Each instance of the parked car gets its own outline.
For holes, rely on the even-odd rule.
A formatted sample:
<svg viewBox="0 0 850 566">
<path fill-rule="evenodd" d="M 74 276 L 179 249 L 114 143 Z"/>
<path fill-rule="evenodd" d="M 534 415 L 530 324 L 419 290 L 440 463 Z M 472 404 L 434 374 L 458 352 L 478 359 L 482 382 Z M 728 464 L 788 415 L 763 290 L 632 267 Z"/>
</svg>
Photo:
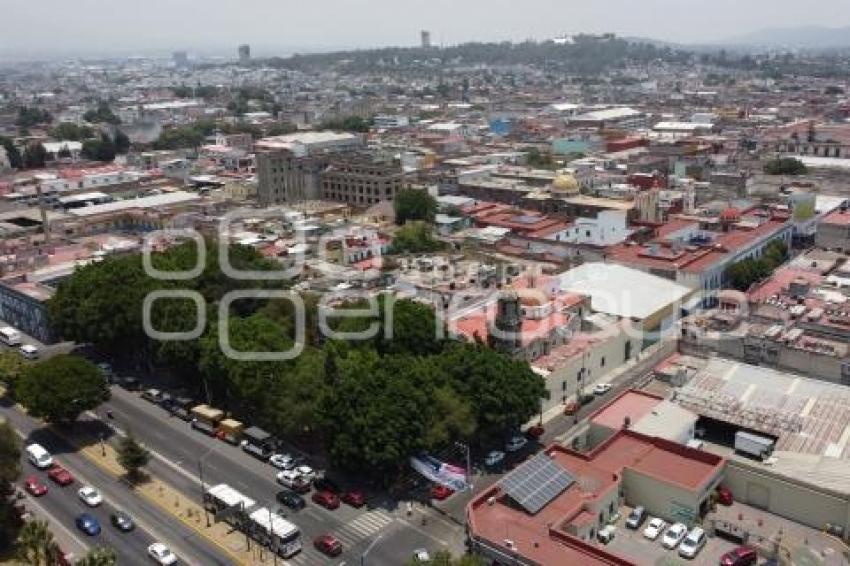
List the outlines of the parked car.
<svg viewBox="0 0 850 566">
<path fill-rule="evenodd" d="M 667 523 L 663 520 L 659 518 L 652 518 L 643 532 L 643 536 L 648 539 L 653 541 L 657 539 L 667 526 Z"/>
<path fill-rule="evenodd" d="M 90 507 L 94 507 L 99 506 L 102 502 L 102 496 L 96 489 L 91 486 L 84 486 L 78 490 L 78 496 L 84 503 Z"/>
<path fill-rule="evenodd" d="M 242 441 L 240 444 L 241 449 L 245 452 L 261 461 L 270 461 L 271 456 L 276 456 L 269 448 L 251 443 L 247 441 Z"/>
<path fill-rule="evenodd" d="M 662 538 L 662 546 L 668 549 L 673 549 L 677 547 L 682 540 L 686 536 L 688 531 L 686 525 L 680 523 L 676 523 L 667 529 Z"/>
<path fill-rule="evenodd" d="M 75 523 L 79 530 L 90 536 L 95 536 L 101 533 L 101 527 L 97 519 L 89 513 L 83 513 L 76 518 Z"/>
<path fill-rule="evenodd" d="M 610 543 L 614 538 L 616 531 L 616 526 L 612 525 L 607 525 L 598 531 L 597 535 L 597 539 L 604 544 Z"/>
<path fill-rule="evenodd" d="M 132 391 L 137 391 L 140 387 L 140 383 L 138 379 L 134 377 L 128 376 L 123 376 L 119 381 L 122 386 L 126 389 Z"/>
<path fill-rule="evenodd" d="M 682 557 L 691 559 L 697 555 L 705 545 L 707 541 L 707 536 L 704 530 L 699 527 L 694 527 L 686 536 L 679 546 L 678 554 Z"/>
<path fill-rule="evenodd" d="M 504 461 L 505 455 L 504 451 L 494 450 L 488 453 L 485 458 L 484 462 L 486 467 L 495 467 L 499 465 Z"/>
<path fill-rule="evenodd" d="M 636 506 L 631 512 L 627 518 L 625 523 L 627 528 L 635 530 L 639 529 L 645 520 L 647 515 L 644 506 Z"/>
<path fill-rule="evenodd" d="M 544 434 L 545 430 L 542 425 L 533 425 L 527 429 L 526 433 L 529 438 L 534 439 L 538 439 Z"/>
<path fill-rule="evenodd" d="M 413 551 L 413 561 L 419 563 L 426 563 L 431 561 L 431 558 L 427 550 L 423 548 L 420 548 Z"/>
<path fill-rule="evenodd" d="M 612 389 L 612 385 L 609 383 L 596 383 L 593 388 L 593 393 L 596 395 L 603 395 L 607 393 Z"/>
<path fill-rule="evenodd" d="M 24 486 L 26 491 L 32 495 L 38 497 L 44 495 L 48 492 L 48 488 L 43 484 L 34 476 L 29 476 L 24 482 Z"/>
<path fill-rule="evenodd" d="M 734 499 L 731 491 L 727 488 L 723 486 L 718 486 L 717 491 L 717 500 L 721 505 L 728 506 L 732 505 Z"/>
<path fill-rule="evenodd" d="M 444 500 L 451 496 L 454 492 L 453 490 L 443 485 L 437 485 L 433 486 L 430 491 L 430 498 L 440 501 Z"/>
<path fill-rule="evenodd" d="M 131 517 L 126 512 L 118 510 L 110 514 L 110 521 L 114 527 L 123 532 L 129 532 L 134 529 L 135 525 Z"/>
<path fill-rule="evenodd" d="M 520 450 L 525 447 L 528 441 L 525 437 L 517 435 L 508 440 L 506 444 L 505 448 L 507 452 L 516 452 Z"/>
<path fill-rule="evenodd" d="M 19 347 L 20 354 L 26 359 L 33 360 L 39 359 L 40 354 L 40 350 L 36 346 L 29 344 L 24 344 Z"/>
<path fill-rule="evenodd" d="M 314 547 L 321 552 L 331 557 L 339 556 L 342 552 L 342 542 L 334 536 L 329 534 L 318 536 L 314 541 Z"/>
<path fill-rule="evenodd" d="M 306 504 L 304 498 L 293 490 L 285 489 L 280 491 L 275 495 L 278 502 L 293 510 L 299 510 L 304 508 Z"/>
<path fill-rule="evenodd" d="M 269 457 L 269 463 L 275 467 L 284 470 L 292 470 L 296 465 L 296 461 L 291 455 L 287 454 L 274 454 Z"/>
<path fill-rule="evenodd" d="M 66 469 L 58 464 L 54 464 L 47 474 L 49 479 L 61 486 L 66 486 L 73 483 L 74 479 L 71 473 Z"/>
<path fill-rule="evenodd" d="M 341 501 L 355 508 L 359 508 L 364 506 L 366 502 L 365 495 L 361 491 L 357 490 L 351 490 L 342 494 Z"/>
<path fill-rule="evenodd" d="M 285 486 L 298 493 L 306 493 L 310 491 L 311 483 L 303 477 L 295 470 L 284 470 L 278 474 L 278 481 Z"/>
<path fill-rule="evenodd" d="M 720 562 L 720 566 L 752 566 L 757 564 L 758 557 L 758 553 L 755 548 L 748 546 L 740 546 L 722 555 Z"/>
<path fill-rule="evenodd" d="M 295 468 L 295 471 L 303 478 L 308 482 L 312 482 L 316 475 L 315 471 L 309 466 L 305 465 L 300 465 Z"/>
<path fill-rule="evenodd" d="M 327 509 L 332 510 L 336 509 L 340 507 L 340 499 L 336 494 L 329 491 L 318 491 L 313 493 L 312 498 L 311 498 L 313 502 L 318 504 Z"/>
<path fill-rule="evenodd" d="M 564 410 L 564 414 L 570 416 L 575 415 L 579 411 L 580 407 L 579 402 L 575 400 L 571 400 L 565 404 Z"/>
<path fill-rule="evenodd" d="M 177 562 L 177 558 L 169 548 L 169 547 L 162 543 L 158 542 L 155 542 L 149 546 L 147 550 L 150 557 L 159 564 L 165 566 L 173 565 Z"/>
<path fill-rule="evenodd" d="M 335 494 L 339 494 L 343 491 L 336 482 L 327 477 L 318 477 L 313 480 L 312 484 L 314 489 L 318 491 L 327 491 Z"/>
</svg>

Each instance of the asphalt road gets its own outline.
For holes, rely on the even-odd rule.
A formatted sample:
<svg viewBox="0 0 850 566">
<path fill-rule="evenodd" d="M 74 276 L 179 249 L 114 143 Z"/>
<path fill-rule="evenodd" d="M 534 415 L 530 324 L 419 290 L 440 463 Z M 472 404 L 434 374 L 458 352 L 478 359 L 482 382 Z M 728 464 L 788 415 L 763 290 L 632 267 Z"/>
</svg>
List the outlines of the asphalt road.
<svg viewBox="0 0 850 566">
<path fill-rule="evenodd" d="M 114 547 L 119 557 L 119 564 L 143 564 L 148 562 L 146 555 L 148 545 L 155 541 L 165 542 L 184 563 L 211 565 L 232 563 L 228 558 L 177 520 L 167 515 L 134 493 L 124 484 L 88 461 L 86 457 L 76 452 L 69 443 L 35 420 L 21 413 L 11 405 L 7 399 L 1 399 L 0 412 L 25 438 L 24 444 L 36 442 L 45 447 L 59 463 L 73 474 L 76 482 L 63 488 L 48 480 L 45 472 L 39 471 L 27 462 L 23 463 L 23 478 L 33 474 L 48 486 L 49 492 L 36 501 L 43 509 L 77 535 L 78 542 L 92 546 L 102 545 Z M 90 511 L 101 523 L 102 533 L 95 537 L 90 537 L 75 529 L 74 518 L 85 510 Z M 130 533 L 122 534 L 109 524 L 109 513 L 114 509 L 125 509 L 136 522 L 136 529 Z M 105 503 L 94 509 L 87 508 L 77 496 L 77 490 L 84 484 L 95 486 L 102 494 Z"/>
<path fill-rule="evenodd" d="M 113 419 L 104 419 L 121 430 L 129 430 L 153 452 L 155 457 L 147 467 L 149 472 L 189 495 L 201 497 L 200 472 L 207 486 L 225 483 L 264 505 L 276 508 L 275 495 L 280 488 L 275 479 L 277 469 L 246 454 L 236 447 L 191 429 L 190 424 L 170 415 L 158 406 L 141 399 L 138 394 L 113 385 L 112 399 L 97 411 L 103 415 L 107 409 L 113 411 Z M 448 547 L 457 552 L 457 541 L 448 540 L 453 536 L 462 541 L 463 529 L 457 525 L 434 517 L 421 524 L 419 514 L 409 519 L 396 501 L 367 493 L 367 506 L 358 510 L 343 504 L 339 509 L 330 511 L 312 503 L 307 495 L 307 507 L 296 513 L 285 508 L 282 512 L 301 529 L 304 550 L 286 562 L 297 565 L 342 564 L 358 564 L 368 548 L 365 564 L 388 565 L 402 564 L 410 558 L 415 548 L 426 548 L 432 553 Z M 343 542 L 344 554 L 336 559 L 329 559 L 312 548 L 314 537 L 331 532 Z"/>
</svg>

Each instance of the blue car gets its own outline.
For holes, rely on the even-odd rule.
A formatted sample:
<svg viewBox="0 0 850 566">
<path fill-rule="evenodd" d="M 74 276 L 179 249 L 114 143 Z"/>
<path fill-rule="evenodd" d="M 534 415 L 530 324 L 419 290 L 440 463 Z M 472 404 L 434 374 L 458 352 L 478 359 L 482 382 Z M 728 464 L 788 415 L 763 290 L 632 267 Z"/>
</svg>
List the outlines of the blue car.
<svg viewBox="0 0 850 566">
<path fill-rule="evenodd" d="M 97 519 L 92 515 L 88 513 L 83 513 L 76 518 L 76 525 L 78 529 L 90 536 L 97 536 L 101 531 L 101 527 Z"/>
</svg>

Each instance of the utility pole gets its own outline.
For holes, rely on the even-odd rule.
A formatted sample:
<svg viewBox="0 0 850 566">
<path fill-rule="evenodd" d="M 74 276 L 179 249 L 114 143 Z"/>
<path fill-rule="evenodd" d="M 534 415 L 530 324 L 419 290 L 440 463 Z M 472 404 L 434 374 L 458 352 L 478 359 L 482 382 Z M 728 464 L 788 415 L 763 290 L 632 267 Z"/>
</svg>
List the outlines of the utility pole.
<svg viewBox="0 0 850 566">
<path fill-rule="evenodd" d="M 465 449 L 466 460 L 467 482 L 467 489 L 471 492 L 473 488 L 472 481 L 471 454 L 471 450 L 469 444 L 458 441 L 454 444 L 460 448 Z"/>
<path fill-rule="evenodd" d="M 206 503 L 206 495 L 205 486 L 203 478 L 202 460 L 200 458 L 198 461 L 198 466 L 200 483 L 202 495 L 202 499 L 201 499 L 204 510 L 206 525 L 207 529 L 211 526 L 209 516 L 209 514 Z"/>
</svg>

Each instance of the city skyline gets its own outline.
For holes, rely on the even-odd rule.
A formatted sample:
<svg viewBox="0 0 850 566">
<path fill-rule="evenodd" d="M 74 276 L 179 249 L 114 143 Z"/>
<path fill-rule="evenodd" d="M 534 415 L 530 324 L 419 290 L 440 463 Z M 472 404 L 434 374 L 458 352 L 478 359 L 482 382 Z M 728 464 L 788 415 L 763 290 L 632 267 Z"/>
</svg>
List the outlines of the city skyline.
<svg viewBox="0 0 850 566">
<path fill-rule="evenodd" d="M 75 55 L 134 55 L 181 49 L 203 54 L 235 54 L 237 44 L 250 43 L 256 55 L 263 56 L 338 49 L 418 45 L 421 29 L 431 30 L 433 45 L 449 45 L 474 41 L 504 41 L 543 40 L 564 34 L 613 32 L 625 37 L 640 37 L 685 44 L 724 42 L 762 29 L 807 26 L 839 27 L 850 24 L 850 4 L 836 0 L 825 0 L 818 11 L 784 0 L 769 3 L 762 0 L 745 4 L 724 0 L 707 5 L 695 1 L 649 0 L 637 6 L 625 0 L 608 0 L 591 5 L 545 0 L 533 0 L 521 9 L 511 0 L 487 2 L 472 0 L 459 4 L 440 0 L 407 2 L 404 11 L 395 3 L 384 0 L 336 2 L 333 8 L 254 0 L 236 5 L 218 0 L 209 1 L 203 13 L 185 2 L 149 1 L 142 6 L 129 3 L 105 12 L 94 0 L 83 0 L 73 5 L 47 0 L 37 5 L 22 3 L 7 6 L 0 31 L 5 37 L 0 53 L 20 59 Z"/>
</svg>

